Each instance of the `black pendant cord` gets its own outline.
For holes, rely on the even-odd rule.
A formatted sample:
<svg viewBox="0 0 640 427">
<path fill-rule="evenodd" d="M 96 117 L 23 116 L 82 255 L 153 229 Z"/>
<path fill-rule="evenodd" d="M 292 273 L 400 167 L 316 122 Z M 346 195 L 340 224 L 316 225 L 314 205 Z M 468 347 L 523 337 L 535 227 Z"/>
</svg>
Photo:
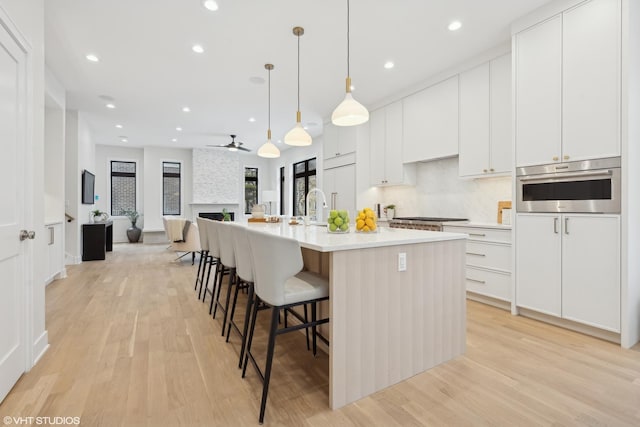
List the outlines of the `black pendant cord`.
<svg viewBox="0 0 640 427">
<path fill-rule="evenodd" d="M 349 78 L 350 74 L 350 4 L 349 0 L 347 0 L 347 75 Z"/>
</svg>

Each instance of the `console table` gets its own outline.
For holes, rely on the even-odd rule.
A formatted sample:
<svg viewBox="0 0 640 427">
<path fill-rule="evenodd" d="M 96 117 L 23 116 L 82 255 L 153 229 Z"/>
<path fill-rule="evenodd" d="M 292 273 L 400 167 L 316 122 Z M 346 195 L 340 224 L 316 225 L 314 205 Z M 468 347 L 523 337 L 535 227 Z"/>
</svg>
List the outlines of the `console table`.
<svg viewBox="0 0 640 427">
<path fill-rule="evenodd" d="M 82 251 L 82 261 L 99 260 L 105 260 L 107 251 L 112 251 L 113 243 L 113 222 L 110 220 L 105 222 L 87 223 L 82 225 L 82 240 L 83 244 Z"/>
</svg>

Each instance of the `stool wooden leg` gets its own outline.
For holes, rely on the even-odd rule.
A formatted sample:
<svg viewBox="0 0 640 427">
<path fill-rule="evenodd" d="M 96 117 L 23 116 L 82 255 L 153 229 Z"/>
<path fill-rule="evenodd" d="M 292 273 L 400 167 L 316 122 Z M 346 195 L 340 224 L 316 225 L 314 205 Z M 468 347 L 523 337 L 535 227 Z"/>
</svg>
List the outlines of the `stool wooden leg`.
<svg viewBox="0 0 640 427">
<path fill-rule="evenodd" d="M 272 364 L 275 347 L 276 333 L 278 327 L 279 309 L 278 307 L 272 307 L 272 316 L 267 352 L 263 389 L 259 419 L 259 424 L 263 423 L 268 393 Z"/>
</svg>

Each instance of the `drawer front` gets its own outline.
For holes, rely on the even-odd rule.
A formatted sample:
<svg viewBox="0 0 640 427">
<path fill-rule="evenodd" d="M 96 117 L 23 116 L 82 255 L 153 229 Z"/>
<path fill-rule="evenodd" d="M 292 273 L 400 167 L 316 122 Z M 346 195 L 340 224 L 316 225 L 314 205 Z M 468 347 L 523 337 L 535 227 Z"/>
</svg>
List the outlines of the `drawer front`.
<svg viewBox="0 0 640 427">
<path fill-rule="evenodd" d="M 466 265 L 475 266 L 493 269 L 497 269 L 511 272 L 511 246 L 509 245 L 486 243 L 468 240 L 466 247 Z"/>
<path fill-rule="evenodd" d="M 479 294 L 511 302 L 511 274 L 505 273 L 495 272 L 477 269 L 470 267 L 466 267 L 466 290 Z"/>
<path fill-rule="evenodd" d="M 511 243 L 511 230 L 507 229 L 480 228 L 472 227 L 445 226 L 444 227 L 443 231 L 459 233 L 465 233 L 469 235 L 469 240 L 486 241 L 490 241 L 506 243 Z"/>
</svg>

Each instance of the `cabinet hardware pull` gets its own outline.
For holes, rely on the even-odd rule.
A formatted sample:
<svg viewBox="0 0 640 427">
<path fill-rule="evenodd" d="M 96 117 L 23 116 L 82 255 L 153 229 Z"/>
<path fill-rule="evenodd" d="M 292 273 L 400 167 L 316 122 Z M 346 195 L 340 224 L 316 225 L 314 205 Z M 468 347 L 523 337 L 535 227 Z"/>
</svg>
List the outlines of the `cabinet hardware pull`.
<svg viewBox="0 0 640 427">
<path fill-rule="evenodd" d="M 566 160 L 567 160 L 571 157 L 569 155 L 565 155 L 562 157 Z"/>
<path fill-rule="evenodd" d="M 476 253 L 470 252 L 466 252 L 467 255 L 471 255 L 483 257 L 486 257 L 486 254 Z"/>
<path fill-rule="evenodd" d="M 48 227 L 50 236 L 49 237 L 49 245 L 53 245 L 55 242 L 55 236 L 54 227 Z"/>
<path fill-rule="evenodd" d="M 554 219 L 554 233 L 557 234 L 558 234 L 558 219 L 556 216 Z"/>
<path fill-rule="evenodd" d="M 487 234 L 481 233 L 467 233 L 471 236 L 485 237 L 486 235 Z"/>
<path fill-rule="evenodd" d="M 482 284 L 484 284 L 487 282 L 485 281 L 469 278 L 467 277 L 466 280 Z"/>
<path fill-rule="evenodd" d="M 490 172 L 494 172 L 494 168 L 490 168 Z"/>
<path fill-rule="evenodd" d="M 568 222 L 569 218 L 567 217 L 565 217 L 564 231 L 567 235 L 569 234 L 568 227 Z"/>
<path fill-rule="evenodd" d="M 559 160 L 558 156 L 554 156 L 553 159 L 553 161 L 558 161 Z"/>
<path fill-rule="evenodd" d="M 486 173 L 487 173 L 487 169 L 483 169 L 483 172 Z"/>
</svg>

